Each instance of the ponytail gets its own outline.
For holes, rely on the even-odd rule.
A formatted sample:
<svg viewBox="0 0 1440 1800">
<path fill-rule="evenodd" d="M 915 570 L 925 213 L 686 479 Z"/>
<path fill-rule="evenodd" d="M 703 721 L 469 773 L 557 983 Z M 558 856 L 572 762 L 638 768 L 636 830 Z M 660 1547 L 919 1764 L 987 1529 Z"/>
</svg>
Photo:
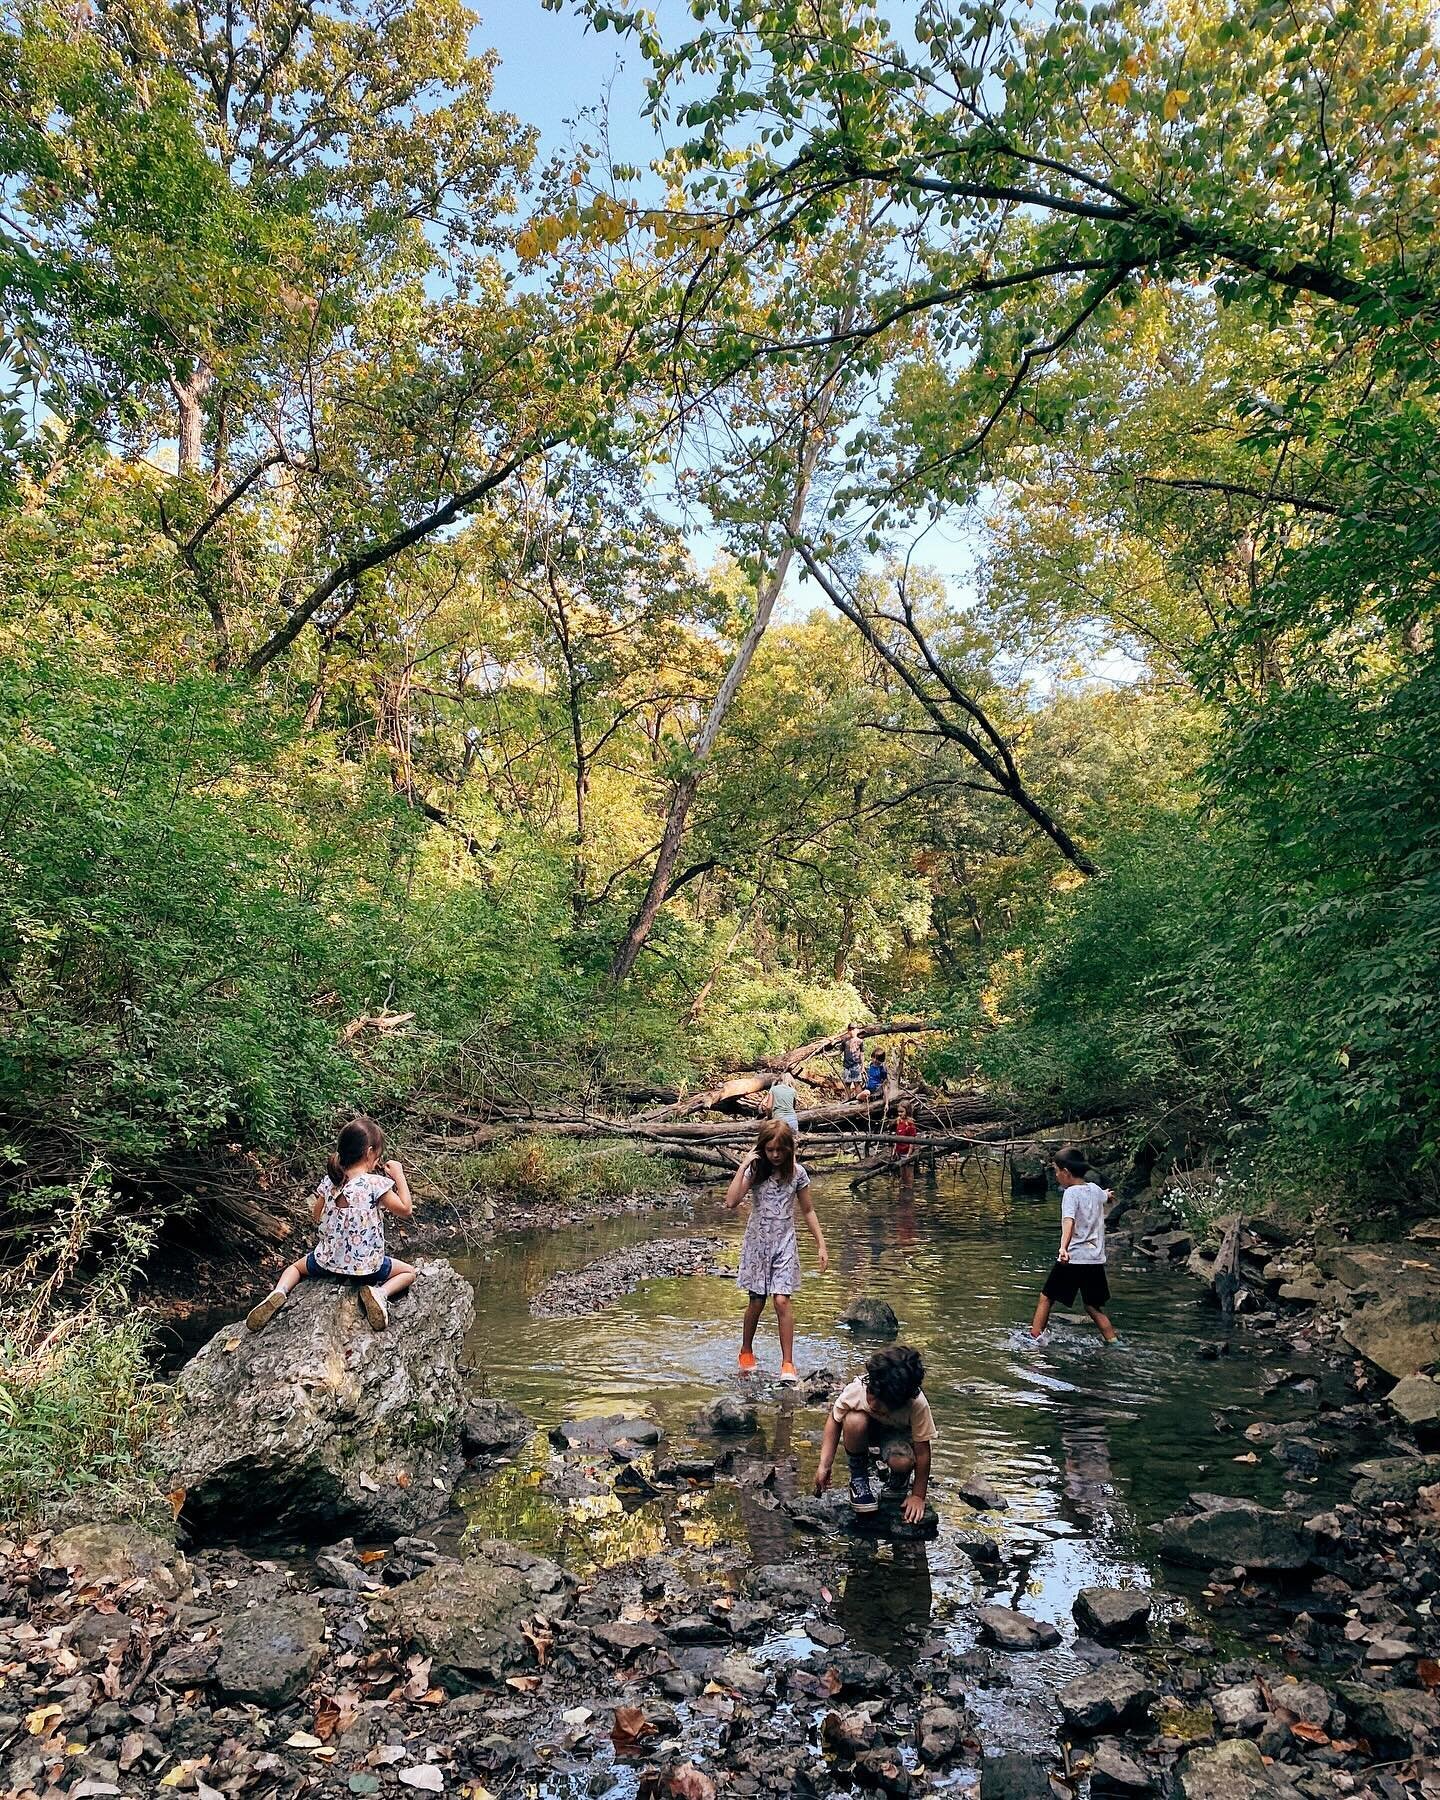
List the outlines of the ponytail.
<svg viewBox="0 0 1440 1800">
<path fill-rule="evenodd" d="M 327 1173 L 335 1189 L 343 1188 L 346 1180 L 346 1171 L 359 1165 L 374 1151 L 383 1151 L 384 1137 L 378 1126 L 370 1119 L 360 1116 L 348 1122 L 340 1131 L 336 1149 L 327 1160 Z"/>
</svg>

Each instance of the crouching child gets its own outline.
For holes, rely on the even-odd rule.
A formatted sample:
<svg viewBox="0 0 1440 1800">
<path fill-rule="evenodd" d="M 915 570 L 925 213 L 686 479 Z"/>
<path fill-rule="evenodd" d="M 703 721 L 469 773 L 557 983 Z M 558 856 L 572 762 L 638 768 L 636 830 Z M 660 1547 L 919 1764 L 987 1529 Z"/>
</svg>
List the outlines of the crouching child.
<svg viewBox="0 0 1440 1800">
<path fill-rule="evenodd" d="M 830 1485 L 836 1452 L 843 1443 L 850 1470 L 849 1498 L 856 1514 L 875 1514 L 882 1500 L 901 1503 L 901 1516 L 906 1524 L 918 1524 L 924 1516 L 931 1465 L 931 1447 L 937 1435 L 930 1406 L 923 1392 L 924 1366 L 920 1353 L 912 1347 L 895 1344 L 870 1356 L 863 1372 L 838 1394 L 826 1423 L 815 1480 L 815 1493 L 823 1493 Z M 877 1458 L 883 1472 L 883 1486 L 878 1492 L 872 1467 Z"/>
</svg>

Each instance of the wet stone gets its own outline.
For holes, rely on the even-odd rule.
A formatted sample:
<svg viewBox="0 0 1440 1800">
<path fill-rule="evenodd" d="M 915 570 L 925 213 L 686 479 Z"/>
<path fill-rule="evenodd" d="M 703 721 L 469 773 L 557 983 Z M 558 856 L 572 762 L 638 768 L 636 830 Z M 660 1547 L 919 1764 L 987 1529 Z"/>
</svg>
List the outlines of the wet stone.
<svg viewBox="0 0 1440 1800">
<path fill-rule="evenodd" d="M 661 1641 L 661 1633 L 655 1625 L 647 1621 L 617 1621 L 596 1626 L 592 1632 L 593 1638 L 608 1651 L 624 1661 L 641 1651 L 658 1645 Z"/>
<path fill-rule="evenodd" d="M 891 1666 L 880 1658 L 865 1652 L 842 1651 L 831 1654 L 811 1657 L 801 1667 L 822 1676 L 832 1671 L 839 1684 L 839 1693 L 842 1697 L 886 1695 L 893 1690 L 895 1677 Z"/>
<path fill-rule="evenodd" d="M 961 1483 L 957 1490 L 959 1497 L 975 1508 L 982 1510 L 1006 1510 L 1009 1502 L 992 1483 L 977 1475 L 972 1474 Z"/>
<path fill-rule="evenodd" d="M 979 1792 L 981 1800 L 1053 1800 L 1047 1762 L 1039 1756 L 1026 1752 L 1005 1752 L 981 1757 Z"/>
<path fill-rule="evenodd" d="M 1081 1631 L 1101 1642 L 1117 1641 L 1142 1635 L 1147 1628 L 1152 1606 L 1151 1597 L 1146 1591 L 1129 1588 L 1090 1587 L 1079 1590 L 1072 1607 L 1073 1615 Z"/>
<path fill-rule="evenodd" d="M 933 1766 L 946 1762 L 955 1756 L 962 1747 L 970 1729 L 964 1713 L 947 1706 L 933 1705 L 924 1708 L 920 1715 L 916 1733 L 918 1753 L 923 1761 Z"/>
<path fill-rule="evenodd" d="M 749 1436 L 757 1430 L 759 1422 L 758 1408 L 754 1402 L 729 1395 L 721 1395 L 707 1402 L 696 1416 L 695 1428 L 700 1431 L 722 1435 Z"/>
<path fill-rule="evenodd" d="M 563 1453 L 607 1454 L 617 1445 L 651 1448 L 661 1443 L 662 1433 L 660 1427 L 650 1420 L 619 1415 L 610 1415 L 593 1418 L 570 1420 L 552 1429 L 549 1435 L 552 1445 Z"/>
<path fill-rule="evenodd" d="M 899 1333 L 899 1322 L 895 1313 L 887 1302 L 869 1297 L 861 1297 L 850 1304 L 837 1322 L 858 1334 L 884 1338 L 895 1338 Z"/>
<path fill-rule="evenodd" d="M 1161 1553 L 1167 1560 L 1205 1569 L 1230 1564 L 1261 1572 L 1296 1572 L 1306 1567 L 1314 1555 L 1314 1538 L 1301 1523 L 1286 1514 L 1228 1500 L 1223 1500 L 1192 1516 L 1177 1515 L 1164 1521 L 1161 1528 Z"/>
<path fill-rule="evenodd" d="M 1060 1642 L 1060 1633 L 1052 1624 L 1034 1619 L 1010 1608 L 995 1606 L 977 1606 L 975 1611 L 983 1640 L 1005 1650 L 1020 1652 L 1036 1651 L 1053 1647 Z"/>
<path fill-rule="evenodd" d="M 1239 1731 L 1244 1731 L 1258 1724 L 1267 1710 L 1259 1687 L 1252 1682 L 1220 1688 L 1211 1695 L 1211 1705 L 1217 1723 L 1223 1728 Z"/>
<path fill-rule="evenodd" d="M 1281 1791 L 1254 1744 L 1246 1739 L 1234 1739 L 1210 1748 L 1192 1750 L 1181 1761 L 1176 1772 L 1174 1790 L 1177 1800 L 1270 1800 Z"/>
<path fill-rule="evenodd" d="M 1378 1753 L 1393 1756 L 1409 1755 L 1415 1749 L 1432 1749 L 1440 1738 L 1440 1700 L 1420 1689 L 1380 1690 L 1359 1682 L 1341 1682 L 1335 1690 L 1353 1728 L 1364 1734 Z"/>
<path fill-rule="evenodd" d="M 1156 1783 L 1153 1775 L 1118 1743 L 1111 1740 L 1101 1740 L 1093 1749 L 1090 1781 L 1092 1794 L 1129 1797 L 1146 1795 L 1154 1791 Z"/>
<path fill-rule="evenodd" d="M 1117 1661 L 1086 1672 L 1064 1685 L 1057 1697 L 1065 1721 L 1075 1731 L 1089 1735 L 1141 1726 L 1146 1722 L 1148 1710 L 1157 1697 L 1154 1689 L 1139 1669 L 1128 1663 Z"/>
</svg>

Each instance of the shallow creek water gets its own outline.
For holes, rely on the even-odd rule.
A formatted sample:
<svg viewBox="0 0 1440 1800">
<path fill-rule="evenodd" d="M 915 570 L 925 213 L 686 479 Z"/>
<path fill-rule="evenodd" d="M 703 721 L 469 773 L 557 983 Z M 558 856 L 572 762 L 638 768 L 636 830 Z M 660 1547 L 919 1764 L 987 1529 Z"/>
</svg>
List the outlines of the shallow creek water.
<svg viewBox="0 0 1440 1800">
<path fill-rule="evenodd" d="M 541 1428 L 513 1464 L 459 1492 L 471 1533 L 522 1541 L 584 1574 L 646 1554 L 729 1551 L 731 1567 L 797 1558 L 814 1563 L 834 1615 L 855 1647 L 903 1660 L 938 1635 L 958 1649 L 975 1641 L 965 1601 L 993 1599 L 1055 1623 L 1065 1636 L 1059 1651 L 1009 1660 L 1016 1684 L 978 1708 L 994 1748 L 1029 1743 L 1058 1683 L 1074 1666 L 1072 1599 L 1087 1584 L 1154 1586 L 1161 1617 L 1189 1611 L 1201 1584 L 1159 1564 L 1151 1527 L 1200 1487 L 1275 1504 L 1296 1479 L 1262 1451 L 1256 1461 L 1240 1432 L 1250 1420 L 1311 1414 L 1315 1397 L 1263 1390 L 1277 1369 L 1305 1374 L 1243 1339 L 1219 1362 L 1200 1359 L 1201 1343 L 1226 1331 L 1188 1276 L 1117 1247 L 1109 1269 L 1122 1348 L 1106 1349 L 1083 1313 L 1056 1314 L 1047 1342 L 1032 1349 L 1022 1334 L 1056 1245 L 1056 1199 L 1011 1197 L 997 1169 L 969 1169 L 903 1190 L 888 1180 L 853 1195 L 841 1178 L 818 1179 L 815 1194 L 833 1258 L 827 1277 L 814 1274 L 813 1245 L 801 1237 L 806 1277 L 797 1299 L 796 1365 L 855 1373 L 867 1350 L 834 1322 L 858 1294 L 889 1300 L 928 1364 L 926 1387 L 938 1425 L 931 1493 L 943 1525 L 936 1544 L 902 1548 L 861 1542 L 842 1553 L 838 1581 L 817 1542 L 798 1533 L 768 1492 L 731 1483 L 626 1508 L 607 1491 L 565 1499 L 545 1490 L 555 1466 L 544 1432 L 568 1416 L 646 1412 L 676 1443 L 700 1444 L 690 1425 L 704 1400 L 745 1386 L 735 1369 L 742 1299 L 733 1282 L 704 1276 L 651 1282 L 598 1314 L 554 1321 L 531 1318 L 528 1301 L 549 1276 L 631 1243 L 713 1227 L 738 1238 L 744 1225 L 707 1198 L 692 1215 L 649 1214 L 506 1238 L 458 1263 L 475 1281 L 478 1317 L 470 1350 L 482 1388 L 521 1405 Z M 760 1380 L 760 1435 L 745 1450 L 779 1467 L 778 1493 L 808 1492 L 825 1413 Z M 979 1524 L 1004 1536 L 1005 1565 L 981 1578 L 953 1538 Z M 1006 1496 L 1008 1510 L 978 1518 L 954 1490 L 973 1471 Z M 756 1342 L 763 1370 L 779 1368 L 771 1313 Z M 802 1632 L 766 1646 L 771 1656 L 805 1655 Z M 1235 1431 L 1217 1431 L 1216 1413 L 1230 1407 Z M 1316 1509 L 1328 1499 L 1323 1481 L 1314 1487 Z"/>
</svg>

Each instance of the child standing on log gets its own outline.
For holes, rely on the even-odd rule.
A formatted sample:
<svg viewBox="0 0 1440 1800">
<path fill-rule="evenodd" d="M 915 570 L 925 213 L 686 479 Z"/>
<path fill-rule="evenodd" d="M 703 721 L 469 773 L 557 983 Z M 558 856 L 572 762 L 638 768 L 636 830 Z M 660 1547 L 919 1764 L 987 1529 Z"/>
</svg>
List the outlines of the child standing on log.
<svg viewBox="0 0 1440 1800">
<path fill-rule="evenodd" d="M 1039 1339 L 1046 1329 L 1052 1305 L 1072 1306 L 1077 1295 L 1107 1344 L 1116 1342 L 1119 1335 L 1104 1310 L 1110 1296 L 1106 1271 L 1105 1214 L 1108 1192 L 1088 1178 L 1090 1171 L 1084 1155 L 1069 1147 L 1058 1152 L 1051 1162 L 1062 1197 L 1062 1221 L 1059 1253 L 1042 1289 L 1030 1330 L 1031 1339 Z"/>
<path fill-rule="evenodd" d="M 268 1325 L 301 1279 L 330 1277 L 357 1283 L 360 1306 L 373 1330 L 384 1330 L 388 1323 L 388 1301 L 414 1283 L 415 1267 L 391 1258 L 385 1251 L 383 1213 L 406 1219 L 413 1217 L 413 1202 L 402 1165 L 394 1159 L 381 1165 L 386 1140 L 375 1121 L 359 1116 L 342 1127 L 336 1149 L 311 1202 L 311 1216 L 320 1229 L 315 1248 L 285 1269 L 272 1292 L 249 1312 L 245 1324 L 254 1333 Z"/>
<path fill-rule="evenodd" d="M 794 1319 L 792 1297 L 801 1280 L 796 1220 L 797 1206 L 815 1242 L 819 1272 L 828 1270 L 828 1250 L 810 1195 L 809 1175 L 795 1157 L 795 1135 L 785 1122 L 770 1119 L 759 1128 L 754 1151 L 732 1178 L 723 1204 L 732 1212 L 748 1198 L 751 1208 L 742 1246 L 738 1283 L 748 1294 L 738 1366 L 744 1372 L 757 1368 L 753 1337 L 767 1300 L 773 1299 L 781 1347 L 781 1382 L 794 1382 L 797 1378 L 793 1357 Z"/>
</svg>

